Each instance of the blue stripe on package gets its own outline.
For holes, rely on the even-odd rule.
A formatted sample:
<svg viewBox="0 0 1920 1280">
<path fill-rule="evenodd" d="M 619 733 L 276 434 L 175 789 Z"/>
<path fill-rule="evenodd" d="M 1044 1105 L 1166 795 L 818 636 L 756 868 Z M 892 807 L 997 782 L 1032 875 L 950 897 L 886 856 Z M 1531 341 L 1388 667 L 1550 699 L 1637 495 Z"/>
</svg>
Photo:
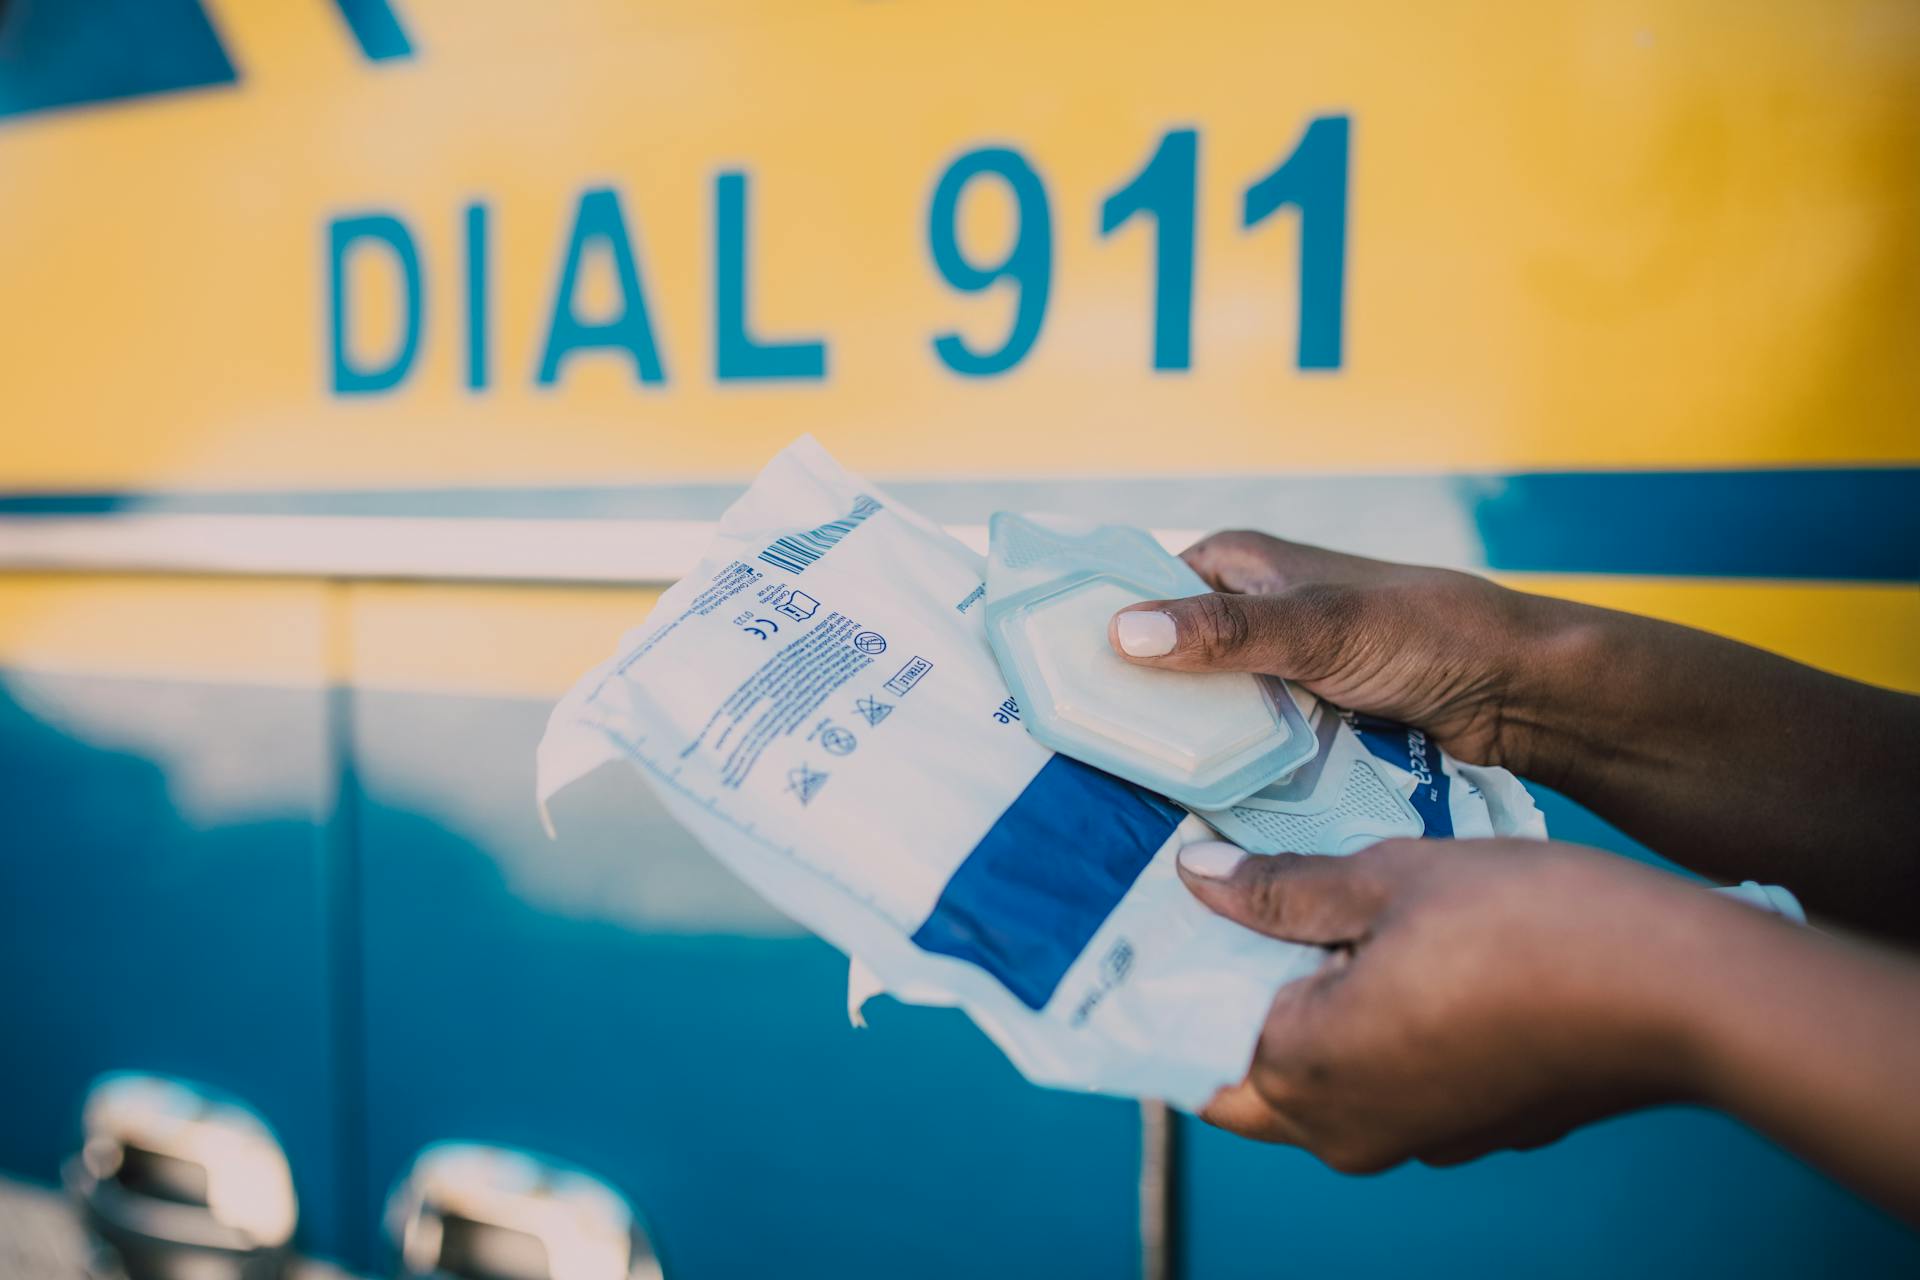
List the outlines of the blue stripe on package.
<svg viewBox="0 0 1920 1280">
<path fill-rule="evenodd" d="M 971 961 L 996 976 L 1031 1009 L 1041 1010 L 1080 953 L 1186 814 L 1159 796 L 1065 756 L 1054 755 L 953 874 L 933 912 L 912 938 L 921 948 Z M 1048 857 L 1037 850 L 1081 849 L 1082 857 Z"/>
<path fill-rule="evenodd" d="M 1410 798 L 1424 825 L 1424 834 L 1433 838 L 1446 838 L 1454 835 L 1449 796 L 1449 780 L 1437 757 L 1438 753 L 1423 732 L 1405 725 L 1375 717 L 1355 714 L 1351 718 L 1351 726 L 1369 751 L 1409 773 L 1414 779 L 1415 787 Z"/>
</svg>

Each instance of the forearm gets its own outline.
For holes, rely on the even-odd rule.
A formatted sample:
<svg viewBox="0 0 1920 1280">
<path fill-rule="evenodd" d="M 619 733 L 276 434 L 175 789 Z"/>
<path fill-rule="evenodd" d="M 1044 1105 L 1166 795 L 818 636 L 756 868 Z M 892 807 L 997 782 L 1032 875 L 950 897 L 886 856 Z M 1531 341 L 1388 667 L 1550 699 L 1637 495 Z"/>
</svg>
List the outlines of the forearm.
<svg viewBox="0 0 1920 1280">
<path fill-rule="evenodd" d="M 1733 904 L 1714 904 L 1721 920 L 1692 938 L 1693 955 L 1680 959 L 1678 979 L 1699 1098 L 1744 1120 L 1911 1222 L 1920 1223 L 1920 1099 L 1912 1085 L 1920 1076 L 1920 963 L 1889 950 L 1790 926 L 1755 912 L 1742 919 Z"/>
<path fill-rule="evenodd" d="M 1650 619 L 1536 597 L 1540 621 L 1527 652 L 1515 656 L 1514 694 L 1508 699 L 1506 741 L 1517 770 L 1571 796 L 1659 852 L 1706 874 L 1726 879 L 1753 877 L 1789 885 L 1814 913 L 1894 936 L 1920 937 L 1920 786 L 1920 699 L 1848 681 L 1723 638 Z"/>
</svg>

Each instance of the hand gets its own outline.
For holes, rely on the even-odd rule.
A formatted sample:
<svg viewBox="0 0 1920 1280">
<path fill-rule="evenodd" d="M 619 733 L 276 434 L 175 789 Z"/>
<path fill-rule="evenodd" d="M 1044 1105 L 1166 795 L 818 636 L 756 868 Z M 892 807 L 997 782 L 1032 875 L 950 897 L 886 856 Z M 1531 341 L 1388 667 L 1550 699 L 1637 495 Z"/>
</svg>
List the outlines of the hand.
<svg viewBox="0 0 1920 1280">
<path fill-rule="evenodd" d="M 1499 1149 L 1541 1146 L 1579 1125 L 1630 1108 L 1697 1097 L 1704 1088 L 1690 1018 L 1678 1005 L 1676 966 L 1695 965 L 1703 936 L 1765 920 L 1759 913 L 1637 864 L 1574 846 L 1514 840 L 1433 841 L 1388 841 L 1347 857 L 1245 855 L 1232 845 L 1203 843 L 1182 851 L 1179 870 L 1192 892 L 1213 911 L 1270 936 L 1336 948 L 1319 973 L 1281 988 L 1270 1009 L 1247 1080 L 1215 1096 L 1202 1118 L 1245 1136 L 1302 1146 L 1341 1171 L 1371 1173 L 1413 1158 L 1435 1165 L 1460 1163 Z"/>
<path fill-rule="evenodd" d="M 1544 602 L 1465 573 L 1388 563 L 1287 542 L 1254 532 L 1212 534 L 1182 555 L 1217 594 L 1139 604 L 1114 615 L 1109 638 L 1118 654 L 1143 665 L 1189 670 L 1251 671 L 1285 677 L 1340 706 L 1416 725 L 1461 761 L 1524 769 L 1525 745 L 1516 731 L 1517 689 L 1528 655 L 1538 650 L 1546 628 L 1538 613 Z"/>
<path fill-rule="evenodd" d="M 1510 590 L 1473 575 L 1369 560 L 1242 531 L 1206 537 L 1183 556 L 1216 593 L 1129 606 L 1109 622 L 1109 643 L 1133 663 L 1184 670 L 1250 671 L 1285 677 L 1339 706 L 1413 724 L 1460 761 L 1499 765 L 1560 791 L 1663 855 L 1720 880 L 1758 879 L 1788 885 L 1814 915 L 1920 942 L 1920 857 L 1912 833 L 1920 824 L 1920 788 L 1888 784 L 1920 764 L 1920 697 L 1848 681 L 1732 641 L 1671 623 Z"/>
</svg>

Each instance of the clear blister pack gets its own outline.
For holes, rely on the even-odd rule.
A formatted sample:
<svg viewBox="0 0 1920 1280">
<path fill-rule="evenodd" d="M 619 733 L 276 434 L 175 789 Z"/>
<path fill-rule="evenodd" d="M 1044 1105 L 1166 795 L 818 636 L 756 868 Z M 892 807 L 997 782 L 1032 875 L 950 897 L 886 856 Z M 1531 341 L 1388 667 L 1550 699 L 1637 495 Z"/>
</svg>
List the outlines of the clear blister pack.
<svg viewBox="0 0 1920 1280">
<path fill-rule="evenodd" d="M 1002 512 L 991 518 L 986 601 L 987 632 L 995 655 L 1025 714 L 1029 731 L 1042 743 L 1196 809 L 1223 809 L 1293 772 L 1313 757 L 1317 742 L 1282 680 L 1260 674 L 1180 672 L 1136 666 L 1115 655 L 1107 639 L 1107 620 L 1126 605 L 1205 592 L 1209 588 L 1183 561 L 1167 552 L 1144 530 L 1120 525 L 1092 525 Z"/>
</svg>

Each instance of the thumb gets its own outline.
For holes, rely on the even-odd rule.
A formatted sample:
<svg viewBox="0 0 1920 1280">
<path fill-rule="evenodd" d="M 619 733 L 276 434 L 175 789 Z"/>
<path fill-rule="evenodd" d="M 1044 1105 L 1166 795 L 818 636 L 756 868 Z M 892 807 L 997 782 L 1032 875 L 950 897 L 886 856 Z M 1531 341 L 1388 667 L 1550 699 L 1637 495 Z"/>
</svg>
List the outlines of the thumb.
<svg viewBox="0 0 1920 1280">
<path fill-rule="evenodd" d="M 1361 941 L 1368 935 L 1387 898 L 1387 886 L 1371 859 L 1361 854 L 1343 857 L 1284 853 L 1266 856 L 1250 855 L 1232 844 L 1208 841 L 1182 847 L 1177 864 L 1182 880 L 1199 900 L 1216 913 L 1257 932 L 1285 940 L 1324 946 Z"/>
<path fill-rule="evenodd" d="M 1175 600 L 1144 602 L 1116 613 L 1110 623 L 1109 640 L 1118 654 L 1140 665 L 1183 670 L 1246 671 L 1311 681 L 1336 669 L 1350 637 L 1361 624 L 1363 597 L 1341 584 L 1310 583 L 1263 595 L 1212 593 Z"/>
</svg>

